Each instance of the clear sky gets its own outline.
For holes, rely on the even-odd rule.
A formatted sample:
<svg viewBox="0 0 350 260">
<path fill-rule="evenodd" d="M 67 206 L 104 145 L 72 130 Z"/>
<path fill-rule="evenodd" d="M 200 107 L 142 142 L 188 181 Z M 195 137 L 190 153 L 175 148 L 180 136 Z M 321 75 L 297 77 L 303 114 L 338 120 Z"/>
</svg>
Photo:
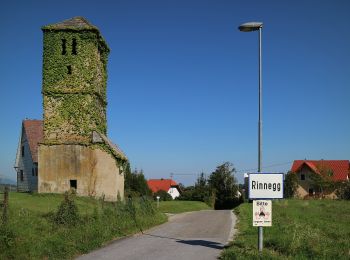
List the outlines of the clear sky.
<svg viewBox="0 0 350 260">
<path fill-rule="evenodd" d="M 111 49 L 108 66 L 108 135 L 127 154 L 133 168 L 143 169 L 147 178 L 168 178 L 174 172 L 174 179 L 187 185 L 193 184 L 201 170 L 210 175 L 216 166 L 226 161 L 232 162 L 238 171 L 237 176 L 240 181 L 245 170 L 255 171 L 257 167 L 258 65 L 258 32 L 242 33 L 237 28 L 242 22 L 259 21 L 264 23 L 263 36 L 263 171 L 289 171 L 293 159 L 350 159 L 350 0 L 223 1 L 190 0 L 88 1 L 24 1 L 12 0 L 0 2 L 0 48 L 1 52 L 0 69 L 0 117 L 0 175 L 15 179 L 15 172 L 13 168 L 22 119 L 42 119 L 42 35 L 41 26 L 58 22 L 76 16 L 83 16 L 99 28 Z"/>
</svg>

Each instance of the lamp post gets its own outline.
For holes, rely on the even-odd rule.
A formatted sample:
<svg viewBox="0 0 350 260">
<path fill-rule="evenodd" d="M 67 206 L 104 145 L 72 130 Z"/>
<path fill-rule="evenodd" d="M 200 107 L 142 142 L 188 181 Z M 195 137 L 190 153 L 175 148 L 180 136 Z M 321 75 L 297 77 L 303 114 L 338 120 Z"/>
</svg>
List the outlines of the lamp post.
<svg viewBox="0 0 350 260">
<path fill-rule="evenodd" d="M 261 173 L 262 167 L 262 64 L 261 43 L 263 22 L 249 22 L 247 23 L 241 24 L 238 28 L 240 31 L 245 32 L 259 31 L 259 86 L 258 90 L 259 96 L 258 100 L 259 98 L 258 104 L 259 102 L 258 123 L 258 172 Z M 258 245 L 259 251 L 262 251 L 263 245 L 263 227 L 258 227 L 259 236 L 258 237 Z"/>
</svg>

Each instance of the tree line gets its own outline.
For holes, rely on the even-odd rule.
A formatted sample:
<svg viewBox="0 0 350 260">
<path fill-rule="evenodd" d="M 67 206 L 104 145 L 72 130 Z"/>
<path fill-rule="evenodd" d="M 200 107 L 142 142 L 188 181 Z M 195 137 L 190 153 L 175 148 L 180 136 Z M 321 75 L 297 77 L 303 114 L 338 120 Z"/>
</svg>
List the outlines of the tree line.
<svg viewBox="0 0 350 260">
<path fill-rule="evenodd" d="M 225 162 L 217 167 L 208 177 L 203 172 L 199 175 L 194 186 L 185 187 L 179 183 L 181 194 L 177 199 L 180 200 L 201 201 L 206 203 L 216 209 L 226 209 L 235 207 L 243 201 L 237 182 L 237 180 L 234 175 L 236 171 L 231 162 Z M 125 193 L 127 197 L 142 196 L 153 196 L 151 191 L 148 187 L 143 171 L 138 171 L 136 168 L 133 172 L 130 169 L 129 163 L 125 173 Z M 155 199 L 158 195 L 161 200 L 172 200 L 171 196 L 165 191 L 159 191 L 153 195 Z"/>
</svg>

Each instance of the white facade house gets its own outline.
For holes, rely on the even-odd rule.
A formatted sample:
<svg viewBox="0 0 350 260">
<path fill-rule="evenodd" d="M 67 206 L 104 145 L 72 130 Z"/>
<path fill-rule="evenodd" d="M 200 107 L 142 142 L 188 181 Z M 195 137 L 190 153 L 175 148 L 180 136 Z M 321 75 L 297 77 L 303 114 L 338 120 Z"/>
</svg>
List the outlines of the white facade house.
<svg viewBox="0 0 350 260">
<path fill-rule="evenodd" d="M 24 120 L 22 123 L 21 132 L 20 136 L 17 150 L 15 163 L 14 167 L 17 175 L 17 191 L 22 192 L 36 192 L 38 189 L 38 143 L 42 140 L 43 134 L 43 126 L 41 120 Z"/>
<path fill-rule="evenodd" d="M 172 188 L 171 186 L 167 192 L 170 196 L 174 199 L 180 196 L 180 191 L 179 193 L 178 187 L 174 186 Z"/>
<path fill-rule="evenodd" d="M 179 186 L 174 180 L 170 179 L 151 179 L 147 181 L 147 184 L 154 194 L 155 193 L 161 190 L 165 191 L 174 199 L 180 196 L 180 191 L 181 193 Z"/>
</svg>

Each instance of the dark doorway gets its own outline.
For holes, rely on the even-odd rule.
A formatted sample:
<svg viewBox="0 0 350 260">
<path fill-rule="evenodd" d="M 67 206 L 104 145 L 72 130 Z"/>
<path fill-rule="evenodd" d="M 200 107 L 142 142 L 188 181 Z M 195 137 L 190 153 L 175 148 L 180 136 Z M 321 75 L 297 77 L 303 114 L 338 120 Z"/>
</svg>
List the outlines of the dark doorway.
<svg viewBox="0 0 350 260">
<path fill-rule="evenodd" d="M 77 180 L 70 180 L 70 188 L 78 189 L 77 188 Z"/>
</svg>

